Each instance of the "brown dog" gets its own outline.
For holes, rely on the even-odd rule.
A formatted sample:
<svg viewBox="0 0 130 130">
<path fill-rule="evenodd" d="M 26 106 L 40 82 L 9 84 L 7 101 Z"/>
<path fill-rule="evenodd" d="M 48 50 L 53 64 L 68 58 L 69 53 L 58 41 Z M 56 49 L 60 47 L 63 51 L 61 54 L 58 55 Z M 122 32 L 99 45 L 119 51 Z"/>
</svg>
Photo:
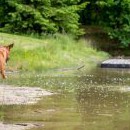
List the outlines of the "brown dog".
<svg viewBox="0 0 130 130">
<path fill-rule="evenodd" d="M 2 76 L 3 80 L 4 79 L 6 78 L 5 73 L 5 66 L 7 61 L 8 61 L 11 48 L 15 45 L 13 44 L 11 44 L 7 46 L 0 46 L 0 72 Z"/>
</svg>

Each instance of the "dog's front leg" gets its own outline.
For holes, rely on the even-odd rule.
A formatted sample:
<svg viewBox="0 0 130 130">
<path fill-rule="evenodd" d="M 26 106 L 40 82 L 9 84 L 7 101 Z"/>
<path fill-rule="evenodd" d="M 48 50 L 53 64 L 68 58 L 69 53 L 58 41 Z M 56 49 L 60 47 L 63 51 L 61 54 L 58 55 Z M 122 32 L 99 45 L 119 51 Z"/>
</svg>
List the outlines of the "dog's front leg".
<svg viewBox="0 0 130 130">
<path fill-rule="evenodd" d="M 5 72 L 5 62 L 1 62 L 0 67 L 0 72 L 3 79 L 6 79 Z"/>
<path fill-rule="evenodd" d="M 1 74 L 3 79 L 6 79 L 5 73 L 3 69 L 1 72 Z"/>
</svg>

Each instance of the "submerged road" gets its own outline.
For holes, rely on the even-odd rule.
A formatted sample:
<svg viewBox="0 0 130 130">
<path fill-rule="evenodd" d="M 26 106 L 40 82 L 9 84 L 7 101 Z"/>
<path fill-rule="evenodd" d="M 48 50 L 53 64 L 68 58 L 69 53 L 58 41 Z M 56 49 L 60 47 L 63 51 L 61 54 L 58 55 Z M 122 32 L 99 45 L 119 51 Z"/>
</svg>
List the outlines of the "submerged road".
<svg viewBox="0 0 130 130">
<path fill-rule="evenodd" d="M 0 85 L 0 104 L 3 105 L 9 105 L 18 104 L 16 105 L 21 104 L 19 105 L 24 104 L 32 104 L 36 103 L 44 96 L 48 96 L 54 94 L 41 88 L 35 87 L 15 87 L 8 85 Z"/>
</svg>

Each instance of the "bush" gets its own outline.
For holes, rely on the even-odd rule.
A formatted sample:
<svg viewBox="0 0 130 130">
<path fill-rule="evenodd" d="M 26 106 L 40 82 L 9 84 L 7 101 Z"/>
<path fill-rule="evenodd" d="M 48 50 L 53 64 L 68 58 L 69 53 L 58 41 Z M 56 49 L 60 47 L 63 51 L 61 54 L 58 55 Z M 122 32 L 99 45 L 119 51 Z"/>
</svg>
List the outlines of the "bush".
<svg viewBox="0 0 130 130">
<path fill-rule="evenodd" d="M 85 7 L 85 4 L 82 4 L 78 5 L 78 1 L 80 0 L 56 0 L 58 1 L 52 0 L 27 0 L 29 1 L 23 0 L 4 0 L 4 1 L 0 3 L 4 6 L 5 6 L 5 8 L 1 8 L 1 12 L 6 16 L 4 17 L 1 16 L 1 27 L 3 27 L 2 31 L 9 32 L 9 31 L 15 33 L 26 33 L 30 34 L 33 33 L 37 33 L 40 35 L 44 33 L 51 33 L 53 34 L 57 32 L 66 33 L 70 33 L 76 35 L 81 35 L 83 32 L 84 31 L 79 28 L 79 17 L 78 12 Z"/>
</svg>

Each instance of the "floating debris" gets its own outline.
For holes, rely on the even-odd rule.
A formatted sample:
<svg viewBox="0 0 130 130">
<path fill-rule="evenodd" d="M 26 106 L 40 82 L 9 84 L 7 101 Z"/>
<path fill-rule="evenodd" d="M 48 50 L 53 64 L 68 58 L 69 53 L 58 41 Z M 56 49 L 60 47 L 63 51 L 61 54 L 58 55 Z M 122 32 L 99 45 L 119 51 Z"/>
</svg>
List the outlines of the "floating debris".
<svg viewBox="0 0 130 130">
<path fill-rule="evenodd" d="M 104 68 L 130 68 L 130 59 L 110 59 L 105 61 L 104 60 L 101 64 L 101 67 Z"/>
</svg>

